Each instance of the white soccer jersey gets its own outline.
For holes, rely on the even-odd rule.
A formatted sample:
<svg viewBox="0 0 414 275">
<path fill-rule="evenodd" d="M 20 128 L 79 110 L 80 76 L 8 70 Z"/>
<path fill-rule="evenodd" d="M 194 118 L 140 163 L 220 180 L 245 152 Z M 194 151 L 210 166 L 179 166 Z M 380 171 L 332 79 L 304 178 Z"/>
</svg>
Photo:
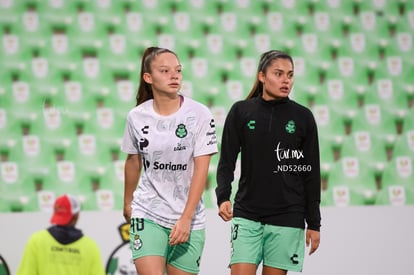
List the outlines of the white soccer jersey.
<svg viewBox="0 0 414 275">
<path fill-rule="evenodd" d="M 168 116 L 163 116 L 156 113 L 153 108 L 153 100 L 148 100 L 133 109 L 129 112 L 121 150 L 128 154 L 138 154 L 142 157 L 143 167 L 137 189 L 134 193 L 134 198 L 132 204 L 132 217 L 148 218 L 165 227 L 172 228 L 183 212 L 187 199 L 194 167 L 193 157 L 216 153 L 218 151 L 214 120 L 210 111 L 207 107 L 189 98 L 185 97 L 182 105 L 177 112 Z M 205 225 L 205 211 L 204 202 L 200 200 L 192 222 L 192 229 L 202 229 Z"/>
</svg>

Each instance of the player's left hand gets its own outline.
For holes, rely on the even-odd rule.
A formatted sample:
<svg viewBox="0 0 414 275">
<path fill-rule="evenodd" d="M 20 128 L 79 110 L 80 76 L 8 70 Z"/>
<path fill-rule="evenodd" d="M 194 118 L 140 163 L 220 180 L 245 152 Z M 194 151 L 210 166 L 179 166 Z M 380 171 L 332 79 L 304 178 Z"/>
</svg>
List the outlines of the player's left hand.
<svg viewBox="0 0 414 275">
<path fill-rule="evenodd" d="M 309 255 L 313 254 L 318 248 L 320 243 L 320 232 L 318 231 L 307 229 L 306 232 L 306 245 L 307 247 L 311 246 L 310 247 Z"/>
<path fill-rule="evenodd" d="M 191 225 L 191 220 L 187 220 L 180 218 L 173 227 L 169 236 L 169 244 L 172 245 L 176 245 L 181 244 L 187 242 L 188 238 L 189 238 Z"/>
</svg>

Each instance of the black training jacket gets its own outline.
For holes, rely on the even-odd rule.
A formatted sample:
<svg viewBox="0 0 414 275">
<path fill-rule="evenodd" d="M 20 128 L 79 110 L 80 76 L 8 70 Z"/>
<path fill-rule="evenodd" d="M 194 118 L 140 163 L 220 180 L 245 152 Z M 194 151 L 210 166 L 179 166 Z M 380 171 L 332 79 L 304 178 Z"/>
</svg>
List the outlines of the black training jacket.
<svg viewBox="0 0 414 275">
<path fill-rule="evenodd" d="M 216 192 L 218 205 L 231 198 L 235 167 L 239 152 L 241 152 L 241 172 L 237 192 L 234 199 L 233 212 L 233 217 L 241 217 L 268 224 L 301 228 L 305 228 L 305 221 L 308 229 L 319 231 L 321 218 L 320 213 L 320 200 L 321 188 L 319 150 L 317 128 L 313 115 L 309 109 L 288 98 L 272 101 L 266 101 L 261 96 L 237 102 L 232 106 L 226 118 L 222 138 L 219 162 L 217 172 L 217 183 Z"/>
</svg>

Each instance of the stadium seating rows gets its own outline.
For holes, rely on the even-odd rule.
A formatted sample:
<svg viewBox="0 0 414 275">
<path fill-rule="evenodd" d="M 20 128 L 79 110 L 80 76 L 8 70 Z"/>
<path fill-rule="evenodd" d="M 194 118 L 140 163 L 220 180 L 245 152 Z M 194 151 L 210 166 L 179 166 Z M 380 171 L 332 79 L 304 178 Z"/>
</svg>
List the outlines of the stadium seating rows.
<svg viewBox="0 0 414 275">
<path fill-rule="evenodd" d="M 232 103 L 246 96 L 255 78 L 257 59 L 262 52 L 272 48 L 283 49 L 295 58 L 295 85 L 292 92 L 293 99 L 309 107 L 313 112 L 319 128 L 323 182 L 322 205 L 329 206 L 388 204 L 395 205 L 414 204 L 414 61 L 413 48 L 414 20 L 414 2 L 401 0 L 348 0 L 187 0 L 76 0 L 70 1 L 0 0 L 0 28 L 2 44 L 0 53 L 0 211 L 29 211 L 50 210 L 53 199 L 58 193 L 71 192 L 81 196 L 85 210 L 122 208 L 124 154 L 119 151 L 127 111 L 135 105 L 135 92 L 138 80 L 140 57 L 147 46 L 156 45 L 174 50 L 182 61 L 184 78 L 182 93 L 208 105 L 216 118 L 217 132 L 220 137 L 226 113 Z M 215 168 L 218 160 L 217 154 L 212 161 L 205 197 L 207 207 L 214 207 Z"/>
</svg>

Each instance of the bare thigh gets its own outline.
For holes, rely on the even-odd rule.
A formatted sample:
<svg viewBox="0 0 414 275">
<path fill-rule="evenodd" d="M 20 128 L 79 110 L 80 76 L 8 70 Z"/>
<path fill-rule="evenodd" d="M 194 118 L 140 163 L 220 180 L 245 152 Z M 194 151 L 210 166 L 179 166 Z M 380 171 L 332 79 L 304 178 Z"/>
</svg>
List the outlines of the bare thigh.
<svg viewBox="0 0 414 275">
<path fill-rule="evenodd" d="M 145 256 L 135 260 L 134 262 L 136 269 L 137 273 L 141 275 L 164 275 L 165 273 L 165 269 L 166 261 L 164 257 L 160 256 Z"/>
<path fill-rule="evenodd" d="M 266 266 L 263 266 L 262 275 L 285 275 L 287 274 L 287 270 L 277 269 L 279 268 L 274 268 Z"/>
<path fill-rule="evenodd" d="M 167 274 L 170 275 L 197 275 L 194 273 L 189 273 L 182 270 L 178 269 L 175 267 L 169 264 L 167 266 Z"/>
<path fill-rule="evenodd" d="M 231 275 L 256 275 L 257 266 L 255 264 L 245 263 L 237 263 L 231 265 Z"/>
</svg>

